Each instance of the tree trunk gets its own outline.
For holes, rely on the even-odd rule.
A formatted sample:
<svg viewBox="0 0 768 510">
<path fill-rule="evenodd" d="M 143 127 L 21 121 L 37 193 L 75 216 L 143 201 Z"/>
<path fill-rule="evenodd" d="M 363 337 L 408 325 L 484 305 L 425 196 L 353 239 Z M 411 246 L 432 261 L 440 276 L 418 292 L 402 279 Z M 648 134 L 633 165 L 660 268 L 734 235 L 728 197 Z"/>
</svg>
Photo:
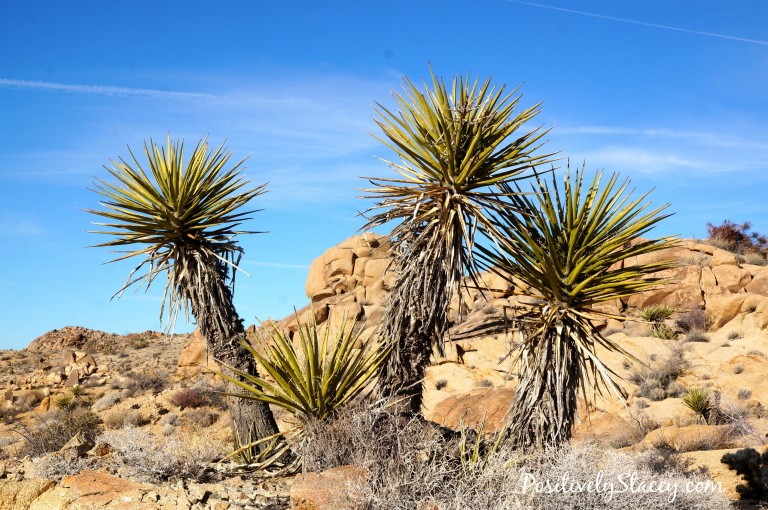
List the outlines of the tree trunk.
<svg viewBox="0 0 768 510">
<path fill-rule="evenodd" d="M 268 404 L 258 400 L 228 396 L 226 400 L 231 414 L 236 447 L 246 444 L 254 440 L 270 436 L 279 432 L 277 425 Z M 245 340 L 245 335 L 241 324 L 239 333 L 234 334 L 225 342 L 208 342 L 214 358 L 225 364 L 250 375 L 258 376 L 256 364 L 251 354 L 240 344 L 240 340 Z M 227 382 L 226 389 L 228 393 L 244 393 L 237 385 Z M 243 380 L 226 367 L 222 367 L 222 370 L 226 375 Z M 266 445 L 258 449 L 262 452 Z M 201 332 L 205 337 L 205 333 L 201 328 Z"/>
<path fill-rule="evenodd" d="M 252 356 L 241 344 L 246 338 L 244 327 L 234 307 L 231 290 L 226 283 L 228 279 L 228 267 L 219 260 L 211 256 L 195 258 L 196 265 L 190 273 L 195 275 L 196 279 L 187 291 L 193 314 L 214 358 L 226 365 L 246 374 L 258 376 L 256 363 Z M 275 419 L 267 403 L 258 400 L 228 396 L 226 400 L 230 411 L 235 441 L 238 448 L 255 440 L 275 435 L 279 432 Z M 228 382 L 226 388 L 228 393 L 238 394 L 243 392 L 237 385 Z M 244 380 L 224 365 L 221 370 L 227 375 L 237 379 Z M 259 451 L 264 451 L 269 442 L 259 446 Z"/>
<path fill-rule="evenodd" d="M 379 385 L 383 396 L 402 402 L 399 407 L 406 412 L 417 415 L 421 409 L 424 376 L 434 349 L 443 352 L 443 340 L 448 328 L 448 313 L 450 300 L 461 274 L 461 266 L 454 264 L 445 255 L 445 247 L 442 241 L 415 252 L 410 258 L 398 264 L 398 273 L 390 295 L 385 318 L 381 331 L 382 337 L 394 343 L 392 352 L 380 370 Z"/>
<path fill-rule="evenodd" d="M 549 446 L 558 446 L 570 440 L 574 421 L 576 416 L 578 391 L 581 374 L 581 364 L 580 353 L 570 336 L 567 327 L 558 332 L 556 328 L 552 327 L 539 334 L 536 338 L 524 345 L 518 368 L 519 378 L 515 396 L 509 413 L 510 435 L 513 442 L 520 449 L 527 450 Z"/>
</svg>

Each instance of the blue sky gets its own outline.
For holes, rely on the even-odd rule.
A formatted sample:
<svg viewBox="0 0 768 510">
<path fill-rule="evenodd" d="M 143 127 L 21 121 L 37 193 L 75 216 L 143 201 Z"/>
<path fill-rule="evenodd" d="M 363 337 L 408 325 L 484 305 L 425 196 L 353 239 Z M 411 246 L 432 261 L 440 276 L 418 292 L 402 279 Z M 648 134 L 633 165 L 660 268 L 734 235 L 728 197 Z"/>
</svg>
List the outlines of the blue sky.
<svg viewBox="0 0 768 510">
<path fill-rule="evenodd" d="M 168 133 L 192 142 L 207 135 L 214 144 L 225 140 L 237 159 L 250 154 L 247 173 L 253 183 L 269 182 L 270 193 L 259 198 L 251 228 L 270 232 L 242 239 L 249 278 L 239 278 L 235 304 L 248 325 L 257 317 L 282 317 L 305 304 L 304 285 L 309 262 L 329 247 L 354 234 L 364 221 L 356 214 L 367 205 L 357 198 L 363 175 L 388 175 L 388 168 L 373 156 L 390 156 L 373 137 L 372 102 L 389 103 L 404 74 L 417 82 L 427 75 L 429 63 L 444 78 L 467 73 L 513 87 L 522 84 L 523 104 L 544 103 L 537 123 L 551 128 L 546 148 L 592 169 L 603 168 L 630 177 L 640 192 L 653 188 L 653 203 L 670 202 L 674 214 L 656 233 L 704 237 L 706 221 L 751 220 L 757 231 L 768 232 L 768 120 L 768 5 L 763 0 L 734 2 L 704 0 L 566 1 L 443 0 L 379 2 L 145 2 L 3 2 L 0 12 L 0 348 L 20 348 L 47 330 L 76 324 L 117 333 L 162 329 L 158 318 L 161 289 L 109 301 L 135 264 L 102 264 L 110 258 L 108 250 L 85 248 L 101 240 L 87 233 L 91 219 L 82 209 L 97 207 L 97 196 L 86 189 L 95 177 L 107 176 L 102 166 L 152 137 L 163 141 Z M 184 332 L 192 327 L 181 322 L 176 329 Z"/>
</svg>

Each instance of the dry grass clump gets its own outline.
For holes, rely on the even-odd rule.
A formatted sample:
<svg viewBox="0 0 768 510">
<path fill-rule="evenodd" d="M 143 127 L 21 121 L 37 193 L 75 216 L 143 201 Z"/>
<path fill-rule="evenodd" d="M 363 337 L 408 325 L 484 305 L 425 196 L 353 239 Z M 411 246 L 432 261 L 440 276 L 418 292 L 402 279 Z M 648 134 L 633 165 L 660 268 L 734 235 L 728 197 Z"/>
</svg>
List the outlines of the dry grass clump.
<svg viewBox="0 0 768 510">
<path fill-rule="evenodd" d="M 680 313 L 675 321 L 675 324 L 677 328 L 686 333 L 697 330 L 700 331 L 706 331 L 709 325 L 705 311 L 701 309 L 693 309 Z"/>
<path fill-rule="evenodd" d="M 194 426 L 197 431 L 211 426 L 217 421 L 219 416 L 218 414 L 207 409 L 189 409 L 183 415 L 186 422 Z"/>
<path fill-rule="evenodd" d="M 710 341 L 709 336 L 705 333 L 699 330 L 692 330 L 686 334 L 685 341 L 690 342 L 696 342 L 705 343 Z"/>
<path fill-rule="evenodd" d="M 141 414 L 139 410 L 133 409 L 124 409 L 122 410 L 113 411 L 104 418 L 104 424 L 107 429 L 121 429 L 127 426 L 138 427 L 149 423 L 149 420 Z"/>
<path fill-rule="evenodd" d="M 639 386 L 634 396 L 647 398 L 654 401 L 659 401 L 669 397 L 679 396 L 686 388 L 676 380 L 689 368 L 689 364 L 685 357 L 685 349 L 681 346 L 675 346 L 670 351 L 668 356 L 660 360 L 653 360 L 651 364 L 636 368 L 629 376 L 630 381 Z"/>
<path fill-rule="evenodd" d="M 51 411 L 44 416 L 37 416 L 39 423 L 33 427 L 27 427 L 17 421 L 14 431 L 23 437 L 24 441 L 18 453 L 19 457 L 29 456 L 37 457 L 60 450 L 69 440 L 79 434 L 85 439 L 92 440 L 100 430 L 101 419 L 93 413 L 82 408 L 72 409 Z"/>
<path fill-rule="evenodd" d="M 357 489 L 352 495 L 358 508 L 382 510 L 426 509 L 453 510 L 569 509 L 576 508 L 604 509 L 635 508 L 651 509 L 682 508 L 707 510 L 728 508 L 728 501 L 713 488 L 699 493 L 684 490 L 688 481 L 706 483 L 702 477 L 688 474 L 674 467 L 658 468 L 657 452 L 644 453 L 637 457 L 589 444 L 535 452 L 525 455 L 511 448 L 508 442 L 502 441 L 494 448 L 493 438 L 468 443 L 479 445 L 473 461 L 461 451 L 461 434 L 446 433 L 430 423 L 417 419 L 410 420 L 390 414 L 384 407 L 376 406 L 371 410 L 358 407 L 342 411 L 336 418 L 307 422 L 307 432 L 302 443 L 295 446 L 295 451 L 303 458 L 305 469 L 315 471 L 352 463 L 369 471 L 368 485 Z M 628 491 L 622 482 L 636 486 L 662 483 L 671 490 L 643 491 Z M 600 478 L 602 491 L 578 490 L 576 484 L 595 483 Z M 550 489 L 560 482 L 567 482 L 562 490 Z"/>
<path fill-rule="evenodd" d="M 739 391 L 737 396 L 739 400 L 748 400 L 752 395 L 752 390 L 751 390 L 747 388 L 743 388 Z"/>
<path fill-rule="evenodd" d="M 110 445 L 114 453 L 113 461 L 118 469 L 126 475 L 144 482 L 155 483 L 171 479 L 190 479 L 198 481 L 204 480 L 208 474 L 211 463 L 221 458 L 225 448 L 223 444 L 195 435 L 188 435 L 183 438 L 159 438 L 149 432 L 138 428 L 129 427 L 119 430 L 105 432 L 98 437 L 97 442 Z"/>
<path fill-rule="evenodd" d="M 149 392 L 154 395 L 165 389 L 168 383 L 168 374 L 164 372 L 155 371 L 139 372 L 137 373 L 130 371 L 125 374 L 129 379 L 123 388 L 128 391 L 128 396 L 140 395 Z"/>
<path fill-rule="evenodd" d="M 100 412 L 109 409 L 116 404 L 120 402 L 124 399 L 125 395 L 121 392 L 115 392 L 104 395 L 100 398 L 94 402 L 91 408 L 94 411 Z"/>
</svg>

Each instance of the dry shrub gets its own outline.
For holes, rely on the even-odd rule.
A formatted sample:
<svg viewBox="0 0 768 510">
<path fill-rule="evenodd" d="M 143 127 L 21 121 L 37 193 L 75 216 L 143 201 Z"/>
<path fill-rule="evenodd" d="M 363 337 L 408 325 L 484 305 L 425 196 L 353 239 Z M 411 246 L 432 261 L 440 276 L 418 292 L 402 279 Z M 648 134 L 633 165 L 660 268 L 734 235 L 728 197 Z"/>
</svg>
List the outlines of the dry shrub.
<svg viewBox="0 0 768 510">
<path fill-rule="evenodd" d="M 159 438 L 149 432 L 138 428 L 128 427 L 120 430 L 106 432 L 98 437 L 98 442 L 110 445 L 115 454 L 113 461 L 127 476 L 146 482 L 155 483 L 170 479 L 189 479 L 203 482 L 209 471 L 210 463 L 221 458 L 225 448 L 223 444 L 195 435 L 187 435 L 183 439 L 173 438 Z"/>
<path fill-rule="evenodd" d="M 217 422 L 219 416 L 218 414 L 207 409 L 189 409 L 183 415 L 186 422 L 192 425 L 197 431 L 211 426 Z"/>
<path fill-rule="evenodd" d="M 149 420 L 145 417 L 136 409 L 115 410 L 104 418 L 104 424 L 107 429 L 121 429 L 128 426 L 138 427 L 149 423 Z"/>
<path fill-rule="evenodd" d="M 112 407 L 117 403 L 122 401 L 124 397 L 124 394 L 120 392 L 114 392 L 103 396 L 94 402 L 94 403 L 91 407 L 93 411 L 98 411 L 96 412 L 104 411 Z"/>
<path fill-rule="evenodd" d="M 675 322 L 675 325 L 681 330 L 686 333 L 697 330 L 700 331 L 706 331 L 709 325 L 705 311 L 701 309 L 694 309 L 680 313 Z"/>
<path fill-rule="evenodd" d="M 629 376 L 630 381 L 639 386 L 634 395 L 656 401 L 680 395 L 686 389 L 676 380 L 689 368 L 689 364 L 685 357 L 685 347 L 677 345 L 673 347 L 665 358 L 652 361 L 649 365 L 645 365 L 635 369 Z"/>
<path fill-rule="evenodd" d="M 169 376 L 166 372 L 152 371 L 135 373 L 131 372 L 125 373 L 129 380 L 123 387 L 128 391 L 128 396 L 140 395 L 149 392 L 154 395 L 162 391 L 167 385 Z"/>
<path fill-rule="evenodd" d="M 99 459 L 88 457 L 78 457 L 76 450 L 69 449 L 62 452 L 53 452 L 39 458 L 32 459 L 32 463 L 26 474 L 33 477 L 42 478 L 58 481 L 67 476 L 79 474 L 82 470 L 92 470 L 97 468 L 99 463 Z"/>
<path fill-rule="evenodd" d="M 393 415 L 380 405 L 369 409 L 355 407 L 342 411 L 337 417 L 323 421 L 309 421 L 304 441 L 295 447 L 307 470 L 316 471 L 347 464 L 362 466 L 369 471 L 368 485 L 353 495 L 358 508 L 374 510 L 410 510 L 422 508 L 450 510 L 570 509 L 574 508 L 607 509 L 635 508 L 652 509 L 682 508 L 707 510 L 728 508 L 728 500 L 717 492 L 685 492 L 687 481 L 706 481 L 699 476 L 687 474 L 672 465 L 659 470 L 657 460 L 644 453 L 636 457 L 590 444 L 564 447 L 522 455 L 504 442 L 496 449 L 489 448 L 490 442 L 482 442 L 481 461 L 471 466 L 461 460 L 458 438 L 421 419 L 407 419 Z M 620 480 L 628 481 L 633 475 L 638 483 L 663 482 L 678 489 L 676 493 L 660 491 L 632 492 L 623 489 Z M 602 479 L 605 491 L 568 490 L 548 492 L 544 484 L 567 481 L 584 484 Z M 612 482 L 615 490 L 611 493 L 606 488 Z"/>
<path fill-rule="evenodd" d="M 18 453 L 19 458 L 28 455 L 32 457 L 37 457 L 60 450 L 66 443 L 76 435 L 81 434 L 84 438 L 92 440 L 100 430 L 101 419 L 93 413 L 82 408 L 76 408 L 71 410 L 56 410 L 48 413 L 44 416 L 37 416 L 39 422 L 35 427 L 30 428 L 18 423 L 14 430 L 23 437 L 24 443 Z"/>
<path fill-rule="evenodd" d="M 194 388 L 184 388 L 174 393 L 168 400 L 171 404 L 181 408 L 195 408 L 206 404 L 206 399 L 204 394 L 200 391 Z"/>
</svg>

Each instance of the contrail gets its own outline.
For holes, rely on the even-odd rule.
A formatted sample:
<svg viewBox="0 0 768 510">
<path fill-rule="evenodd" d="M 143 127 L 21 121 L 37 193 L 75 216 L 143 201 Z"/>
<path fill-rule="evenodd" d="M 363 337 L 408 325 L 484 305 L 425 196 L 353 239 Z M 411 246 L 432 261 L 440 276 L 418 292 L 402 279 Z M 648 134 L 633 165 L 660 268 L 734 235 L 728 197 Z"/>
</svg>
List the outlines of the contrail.
<svg viewBox="0 0 768 510">
<path fill-rule="evenodd" d="M 677 27 L 634 20 L 604 15 L 564 8 L 524 1 L 522 0 L 507 0 L 507 2 L 531 6 L 546 9 L 558 11 L 585 16 L 637 25 L 668 30 L 729 40 L 753 44 L 768 45 L 768 41 L 738 37 Z"/>
<path fill-rule="evenodd" d="M 0 78 L 0 86 L 38 89 L 69 92 L 85 94 L 135 96 L 148 97 L 163 99 L 213 99 L 215 96 L 203 93 L 168 91 L 137 88 L 91 85 L 68 84 L 52 82 L 21 80 Z"/>
</svg>

